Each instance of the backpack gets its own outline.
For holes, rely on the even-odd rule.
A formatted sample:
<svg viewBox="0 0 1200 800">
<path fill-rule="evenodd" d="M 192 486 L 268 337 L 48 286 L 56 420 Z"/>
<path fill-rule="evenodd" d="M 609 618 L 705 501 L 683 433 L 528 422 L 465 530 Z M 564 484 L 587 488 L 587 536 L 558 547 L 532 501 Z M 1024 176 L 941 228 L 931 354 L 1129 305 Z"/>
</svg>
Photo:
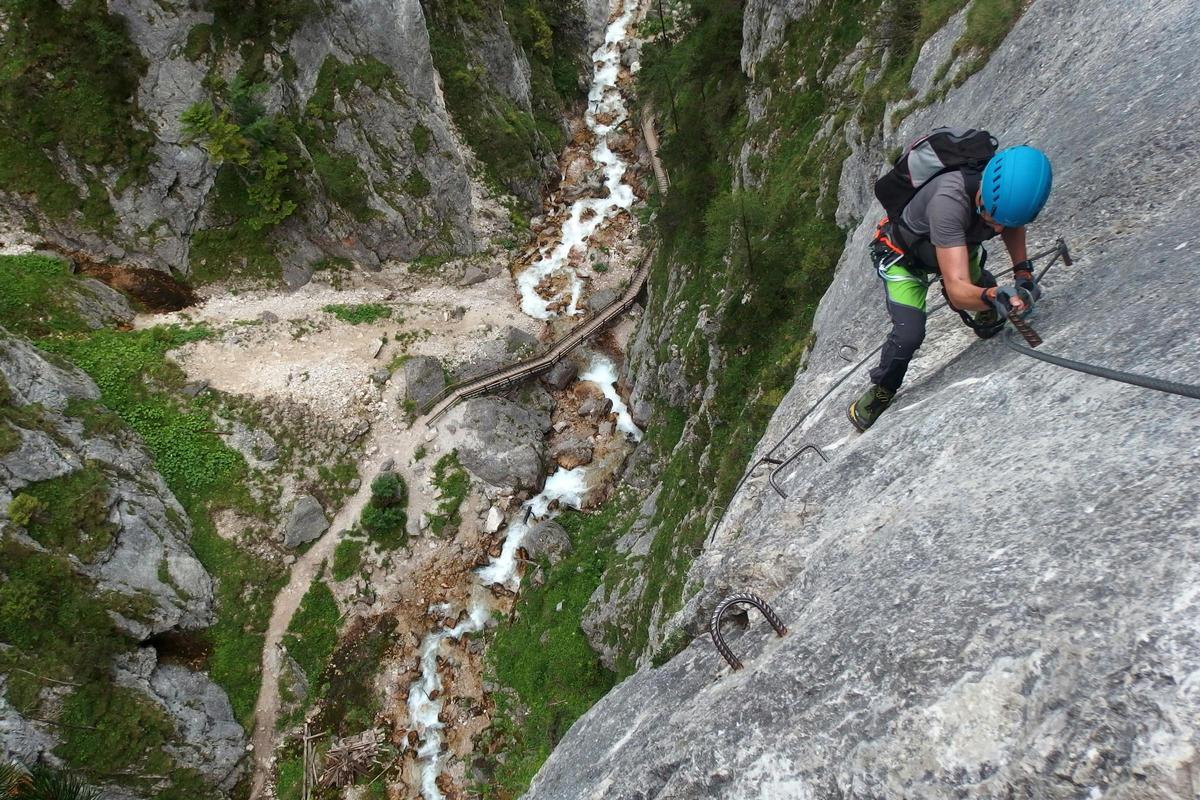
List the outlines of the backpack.
<svg viewBox="0 0 1200 800">
<path fill-rule="evenodd" d="M 874 192 L 892 221 L 899 221 L 905 208 L 919 189 L 936 176 L 957 169 L 962 170 L 967 180 L 968 193 L 972 195 L 978 187 L 984 167 L 997 151 L 998 142 L 988 131 L 973 129 L 955 129 L 942 127 L 935 130 L 910 144 L 895 161 L 893 167 L 874 184 Z"/>
</svg>

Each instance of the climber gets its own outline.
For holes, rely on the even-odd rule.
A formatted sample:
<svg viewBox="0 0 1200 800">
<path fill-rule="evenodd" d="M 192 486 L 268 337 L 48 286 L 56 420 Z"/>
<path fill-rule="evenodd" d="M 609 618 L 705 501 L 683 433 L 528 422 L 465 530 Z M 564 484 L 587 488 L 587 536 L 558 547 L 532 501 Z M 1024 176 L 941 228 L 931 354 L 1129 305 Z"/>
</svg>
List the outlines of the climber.
<svg viewBox="0 0 1200 800">
<path fill-rule="evenodd" d="M 1034 220 L 1045 204 L 1053 184 L 1049 159 L 1034 147 L 1018 146 L 996 152 L 996 140 L 985 131 L 940 129 L 918 141 L 897 159 L 896 167 L 876 183 L 876 193 L 890 214 L 880 222 L 869 250 L 877 272 L 884 281 L 886 305 L 893 326 L 882 348 L 879 365 L 870 372 L 872 384 L 849 408 L 849 419 L 860 432 L 868 429 L 889 406 L 926 334 L 926 293 L 939 273 L 947 302 L 981 338 L 991 338 L 1003 328 L 1008 313 L 1026 314 L 1041 294 L 1026 254 L 1026 225 Z M 984 269 L 987 254 L 981 243 L 1000 235 L 1014 266 L 1015 288 L 998 287 L 995 278 Z"/>
</svg>

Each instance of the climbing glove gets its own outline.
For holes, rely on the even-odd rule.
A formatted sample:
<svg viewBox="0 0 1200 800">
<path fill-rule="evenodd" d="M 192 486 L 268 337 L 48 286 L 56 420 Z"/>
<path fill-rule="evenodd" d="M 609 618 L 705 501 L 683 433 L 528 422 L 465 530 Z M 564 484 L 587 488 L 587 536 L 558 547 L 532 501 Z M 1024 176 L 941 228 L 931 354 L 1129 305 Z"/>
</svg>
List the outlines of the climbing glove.
<svg viewBox="0 0 1200 800">
<path fill-rule="evenodd" d="M 1002 318 L 1007 317 L 1013 310 L 1012 300 L 1019 297 L 1022 301 L 1029 303 L 1028 296 L 1022 298 L 1019 289 L 1007 287 L 998 287 L 994 289 L 995 293 L 994 297 L 989 294 L 993 289 L 985 289 L 981 295 L 981 299 L 991 305 Z"/>
<path fill-rule="evenodd" d="M 1040 299 L 1042 293 L 1039 285 L 1032 271 L 1032 262 L 1024 261 L 1014 267 L 1014 283 L 1019 290 L 1023 290 L 1030 296 L 1031 300 L 1035 302 Z M 1029 304 L 1032 309 L 1032 302 Z"/>
</svg>

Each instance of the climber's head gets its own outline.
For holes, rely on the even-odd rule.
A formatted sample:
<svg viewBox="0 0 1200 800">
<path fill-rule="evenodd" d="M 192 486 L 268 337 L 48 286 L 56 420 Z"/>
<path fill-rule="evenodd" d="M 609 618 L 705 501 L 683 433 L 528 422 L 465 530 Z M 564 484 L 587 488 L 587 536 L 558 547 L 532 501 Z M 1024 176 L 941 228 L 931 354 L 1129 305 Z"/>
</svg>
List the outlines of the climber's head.
<svg viewBox="0 0 1200 800">
<path fill-rule="evenodd" d="M 978 198 L 979 210 L 985 221 L 998 227 L 1016 228 L 1024 226 L 1035 219 L 1047 201 L 1052 185 L 1052 171 L 1050 162 L 1046 155 L 1033 147 L 1022 145 L 1002 150 L 989 160 L 983 174 Z"/>
</svg>

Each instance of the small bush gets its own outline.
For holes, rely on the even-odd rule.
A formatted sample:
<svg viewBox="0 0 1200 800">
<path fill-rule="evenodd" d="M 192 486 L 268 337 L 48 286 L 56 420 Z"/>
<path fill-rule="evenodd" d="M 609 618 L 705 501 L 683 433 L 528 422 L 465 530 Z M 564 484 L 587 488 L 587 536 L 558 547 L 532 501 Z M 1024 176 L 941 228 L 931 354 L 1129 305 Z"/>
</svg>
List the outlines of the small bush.
<svg viewBox="0 0 1200 800">
<path fill-rule="evenodd" d="M 399 474 L 392 472 L 384 472 L 375 478 L 371 485 L 371 504 L 380 507 L 398 506 L 402 508 L 407 507 L 407 487 Z"/>
<path fill-rule="evenodd" d="M 456 451 L 443 456 L 434 466 L 433 475 L 433 484 L 440 491 L 436 508 L 430 519 L 431 530 L 436 534 L 441 534 L 446 528 L 456 528 L 461 521 L 459 511 L 470 485 L 469 475 L 459 462 Z"/>
<path fill-rule="evenodd" d="M 10 520 L 18 526 L 23 527 L 27 526 L 35 515 L 44 508 L 44 504 L 37 498 L 25 493 L 20 493 L 13 498 L 8 507 L 7 512 Z"/>
</svg>

